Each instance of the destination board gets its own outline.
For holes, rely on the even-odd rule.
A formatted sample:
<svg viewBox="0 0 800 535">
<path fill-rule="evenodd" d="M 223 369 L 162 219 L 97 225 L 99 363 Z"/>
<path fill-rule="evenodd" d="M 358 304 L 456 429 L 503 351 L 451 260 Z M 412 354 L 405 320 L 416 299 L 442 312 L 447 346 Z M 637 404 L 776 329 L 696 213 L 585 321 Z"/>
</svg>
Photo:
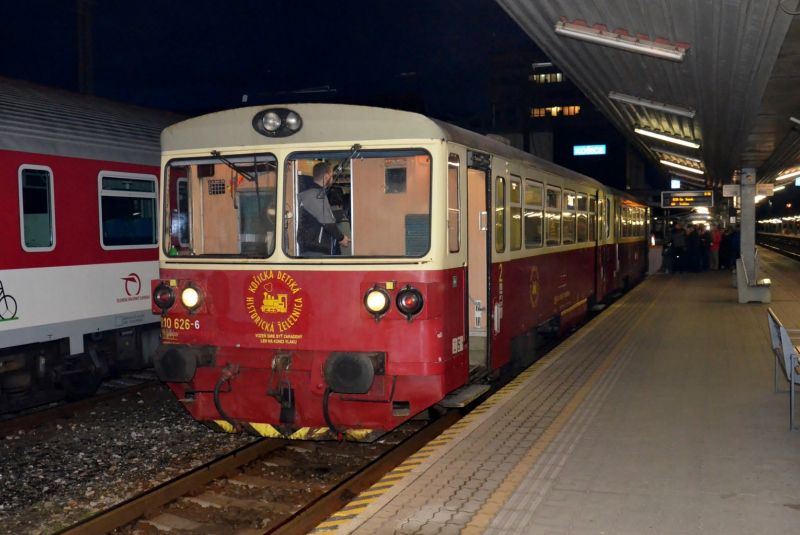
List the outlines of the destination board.
<svg viewBox="0 0 800 535">
<path fill-rule="evenodd" d="M 665 191 L 661 193 L 662 204 L 662 208 L 682 208 L 705 207 L 713 207 L 713 192 L 710 190 L 702 190 L 698 191 Z"/>
</svg>

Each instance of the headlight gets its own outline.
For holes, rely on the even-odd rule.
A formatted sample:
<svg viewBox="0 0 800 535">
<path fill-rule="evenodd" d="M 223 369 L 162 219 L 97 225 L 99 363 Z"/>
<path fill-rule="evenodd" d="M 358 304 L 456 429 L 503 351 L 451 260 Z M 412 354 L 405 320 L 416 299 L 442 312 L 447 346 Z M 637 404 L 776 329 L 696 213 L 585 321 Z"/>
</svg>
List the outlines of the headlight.
<svg viewBox="0 0 800 535">
<path fill-rule="evenodd" d="M 299 116 L 299 115 L 294 112 L 289 112 L 285 119 L 285 123 L 288 128 L 293 131 L 297 131 L 302 125 L 302 121 Z"/>
<path fill-rule="evenodd" d="M 198 308 L 201 302 L 201 296 L 199 290 L 191 286 L 186 286 L 188 287 L 184 288 L 181 294 L 181 302 L 187 309 L 191 311 L 194 309 Z"/>
<path fill-rule="evenodd" d="M 388 311 L 390 306 L 390 296 L 386 290 L 377 286 L 375 286 L 367 291 L 364 297 L 364 305 L 368 312 L 375 316 L 376 321 Z"/>
<path fill-rule="evenodd" d="M 175 292 L 171 286 L 162 283 L 153 291 L 153 300 L 157 308 L 161 309 L 163 311 L 167 310 L 173 306 L 175 302 Z"/>
<path fill-rule="evenodd" d="M 399 311 L 403 314 L 411 321 L 412 317 L 420 312 L 423 307 L 423 298 L 420 291 L 410 286 L 407 286 L 398 292 L 396 299 L 396 304 Z"/>
<path fill-rule="evenodd" d="M 274 112 L 268 112 L 263 116 L 262 121 L 263 126 L 266 131 L 271 132 L 276 132 L 280 128 L 282 124 L 282 120 L 278 114 Z"/>
</svg>

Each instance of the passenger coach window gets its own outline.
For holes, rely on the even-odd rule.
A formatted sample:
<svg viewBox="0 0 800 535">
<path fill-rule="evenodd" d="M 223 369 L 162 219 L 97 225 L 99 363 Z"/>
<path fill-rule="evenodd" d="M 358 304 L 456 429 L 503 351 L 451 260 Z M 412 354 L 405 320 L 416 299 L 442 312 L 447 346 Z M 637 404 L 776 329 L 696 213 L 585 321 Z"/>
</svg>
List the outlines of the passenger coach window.
<svg viewBox="0 0 800 535">
<path fill-rule="evenodd" d="M 564 208 L 563 211 L 563 230 L 562 243 L 566 245 L 575 243 L 575 235 L 576 219 L 575 215 L 576 203 L 576 193 L 569 191 L 565 191 L 563 195 Z"/>
<path fill-rule="evenodd" d="M 288 255 L 301 258 L 358 257 L 399 257 L 420 258 L 429 252 L 431 241 L 431 175 L 432 163 L 430 154 L 420 149 L 390 149 L 377 151 L 353 150 L 295 153 L 286 160 L 284 175 L 284 247 Z M 448 229 L 448 248 L 458 247 L 458 236 L 453 243 Z M 454 212 L 455 230 L 460 212 Z M 451 218 L 448 199 L 448 227 Z M 445 217 L 440 210 L 436 217 Z"/>
<path fill-rule="evenodd" d="M 505 252 L 505 178 L 497 176 L 495 184 L 495 243 L 497 252 Z"/>
<path fill-rule="evenodd" d="M 447 215 L 448 241 L 449 252 L 454 253 L 460 251 L 460 185 L 459 181 L 460 163 L 459 155 L 451 153 L 448 160 L 448 211 Z"/>
<path fill-rule="evenodd" d="M 558 188 L 548 187 L 546 191 L 546 242 L 547 246 L 556 246 L 560 244 L 561 220 L 561 213 L 560 209 L 561 201 L 561 190 Z"/>
<path fill-rule="evenodd" d="M 519 178 L 513 177 L 510 181 L 510 190 L 509 194 L 510 200 L 509 204 L 510 216 L 509 222 L 510 228 L 510 250 L 520 250 L 522 245 L 522 234 L 521 183 Z"/>
<path fill-rule="evenodd" d="M 165 185 L 164 221 L 170 223 L 164 225 L 164 249 L 170 256 L 241 256 L 247 258 L 265 258 L 273 253 L 275 245 L 276 212 L 277 164 L 275 157 L 268 154 L 241 156 L 204 157 L 171 161 L 164 172 L 169 182 Z"/>
<path fill-rule="evenodd" d="M 585 243 L 588 239 L 588 218 L 587 214 L 588 202 L 587 195 L 579 192 L 577 195 L 577 241 L 580 243 Z"/>
<path fill-rule="evenodd" d="M 526 179 L 524 196 L 525 204 L 524 218 L 525 240 L 525 248 L 535 248 L 543 246 L 543 188 L 542 184 Z"/>
<path fill-rule="evenodd" d="M 101 172 L 99 176 L 99 193 L 101 246 L 105 249 L 154 247 L 157 243 L 156 193 L 157 179 L 153 176 L 125 173 Z"/>
<path fill-rule="evenodd" d="M 44 252 L 51 251 L 55 248 L 54 207 L 54 201 L 52 179 L 52 170 L 46 166 L 24 166 L 19 169 L 19 201 L 21 208 L 20 217 L 22 246 L 25 251 L 32 252 Z"/>
<path fill-rule="evenodd" d="M 594 242 L 597 238 L 597 200 L 593 197 L 589 199 L 589 241 Z"/>
</svg>

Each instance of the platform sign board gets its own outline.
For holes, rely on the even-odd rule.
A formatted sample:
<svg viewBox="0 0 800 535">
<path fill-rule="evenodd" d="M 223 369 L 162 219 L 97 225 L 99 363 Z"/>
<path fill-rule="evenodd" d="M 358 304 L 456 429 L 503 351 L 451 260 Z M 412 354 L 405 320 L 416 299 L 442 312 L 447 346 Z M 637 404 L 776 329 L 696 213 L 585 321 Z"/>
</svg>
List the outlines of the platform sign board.
<svg viewBox="0 0 800 535">
<path fill-rule="evenodd" d="M 756 184 L 756 196 L 773 196 L 774 192 L 774 184 L 771 183 L 767 184 Z"/>
<path fill-rule="evenodd" d="M 723 185 L 723 197 L 740 197 L 740 185 L 736 184 L 731 184 L 729 185 Z"/>
<path fill-rule="evenodd" d="M 681 187 L 681 181 L 677 179 L 671 179 L 671 189 L 675 190 L 679 190 Z"/>
<path fill-rule="evenodd" d="M 799 177 L 795 179 L 795 186 L 800 186 L 800 177 Z"/>
<path fill-rule="evenodd" d="M 661 193 L 662 201 L 662 208 L 682 208 L 705 207 L 713 207 L 713 192 L 710 190 L 701 190 L 697 191 L 665 191 Z"/>
<path fill-rule="evenodd" d="M 573 156 L 579 156 L 604 155 L 606 154 L 606 145 L 587 145 L 583 146 L 573 146 Z"/>
</svg>

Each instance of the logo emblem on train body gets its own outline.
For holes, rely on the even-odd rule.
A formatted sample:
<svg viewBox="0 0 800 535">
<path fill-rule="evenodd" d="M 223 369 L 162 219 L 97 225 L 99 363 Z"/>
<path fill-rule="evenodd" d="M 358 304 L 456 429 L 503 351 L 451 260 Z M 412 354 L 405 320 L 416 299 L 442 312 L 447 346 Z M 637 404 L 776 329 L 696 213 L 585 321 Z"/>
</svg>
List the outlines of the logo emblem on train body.
<svg viewBox="0 0 800 535">
<path fill-rule="evenodd" d="M 539 275 L 537 266 L 533 266 L 531 269 L 530 282 L 530 302 L 533 309 L 537 308 L 540 291 Z"/>
<path fill-rule="evenodd" d="M 245 309 L 247 314 L 260 331 L 265 334 L 255 335 L 265 343 L 285 343 L 286 337 L 281 333 L 289 333 L 302 316 L 304 303 L 302 288 L 292 275 L 283 271 L 266 270 L 255 275 L 251 278 L 245 290 Z"/>
</svg>

